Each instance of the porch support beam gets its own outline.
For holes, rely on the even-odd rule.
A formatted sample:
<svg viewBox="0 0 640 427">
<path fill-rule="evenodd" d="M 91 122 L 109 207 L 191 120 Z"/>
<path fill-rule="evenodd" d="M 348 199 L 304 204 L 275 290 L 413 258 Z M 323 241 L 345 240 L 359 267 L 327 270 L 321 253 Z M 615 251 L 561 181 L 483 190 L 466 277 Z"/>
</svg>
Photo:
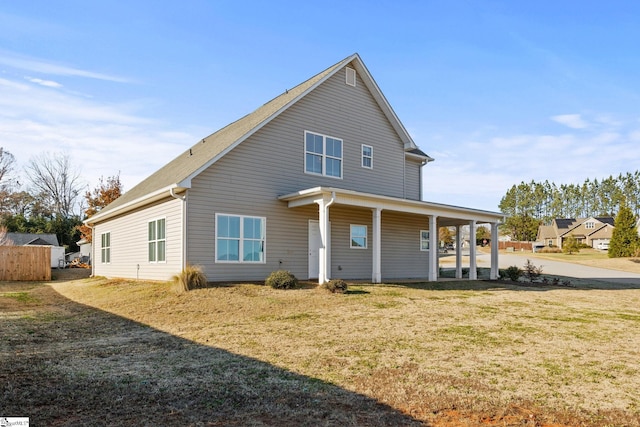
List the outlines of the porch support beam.
<svg viewBox="0 0 640 427">
<path fill-rule="evenodd" d="M 469 276 L 469 280 L 477 280 L 477 266 L 476 253 L 477 249 L 476 232 L 476 221 L 472 219 L 469 223 L 470 235 L 470 245 Z"/>
<path fill-rule="evenodd" d="M 457 224 L 455 228 L 456 230 L 456 236 L 455 245 L 456 254 L 455 256 L 456 264 L 455 279 L 462 279 L 462 243 L 461 226 Z"/>
<path fill-rule="evenodd" d="M 437 281 L 438 277 L 438 239 L 437 216 L 432 214 L 429 218 L 429 241 L 428 264 L 428 281 Z"/>
<path fill-rule="evenodd" d="M 319 284 L 323 284 L 329 281 L 331 277 L 330 243 L 329 214 L 329 206 L 335 202 L 335 194 L 331 197 L 330 198 L 327 194 L 315 202 L 319 205 L 319 227 L 321 242 L 321 246 L 319 249 L 319 271 L 318 280 Z"/>
<path fill-rule="evenodd" d="M 498 280 L 499 271 L 498 252 L 499 254 L 498 243 L 498 223 L 493 222 L 495 223 L 491 223 L 491 259 L 490 280 Z"/>
<path fill-rule="evenodd" d="M 382 279 L 381 278 L 381 216 L 382 208 L 374 208 L 372 211 L 372 223 L 373 227 L 372 234 L 372 272 L 372 283 L 381 283 Z"/>
</svg>

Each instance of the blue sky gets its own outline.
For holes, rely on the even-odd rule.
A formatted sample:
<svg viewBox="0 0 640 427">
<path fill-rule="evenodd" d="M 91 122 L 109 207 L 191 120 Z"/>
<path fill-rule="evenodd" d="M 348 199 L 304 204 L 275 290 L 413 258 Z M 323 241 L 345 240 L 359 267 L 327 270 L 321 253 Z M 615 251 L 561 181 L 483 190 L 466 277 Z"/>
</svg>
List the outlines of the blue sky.
<svg viewBox="0 0 640 427">
<path fill-rule="evenodd" d="M 15 155 L 20 168 L 39 152 L 66 152 L 75 160 L 88 187 L 95 188 L 99 178 L 120 174 L 125 191 L 206 135 L 256 109 L 265 102 L 357 51 L 397 114 L 421 149 L 437 160 L 424 168 L 424 200 L 496 211 L 507 189 L 523 180 L 581 183 L 587 178 L 601 178 L 640 169 L 640 53 L 639 4 L 632 2 L 558 1 L 255 1 L 57 1 L 0 2 L 0 145 Z"/>
</svg>

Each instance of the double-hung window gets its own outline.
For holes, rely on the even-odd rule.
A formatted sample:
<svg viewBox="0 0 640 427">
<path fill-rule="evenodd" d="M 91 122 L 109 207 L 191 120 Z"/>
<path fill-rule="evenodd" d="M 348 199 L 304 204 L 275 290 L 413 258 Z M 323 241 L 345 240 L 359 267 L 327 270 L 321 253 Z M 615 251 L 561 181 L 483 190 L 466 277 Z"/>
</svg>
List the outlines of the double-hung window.
<svg viewBox="0 0 640 427">
<path fill-rule="evenodd" d="M 148 262 L 166 262 L 166 219 L 162 218 L 148 222 Z"/>
<path fill-rule="evenodd" d="M 257 217 L 234 215 L 216 214 L 216 262 L 255 263 L 265 263 L 266 218 L 261 217 Z"/>
<path fill-rule="evenodd" d="M 305 172 L 308 173 L 338 178 L 342 178 L 343 142 L 341 139 L 305 131 Z"/>
<path fill-rule="evenodd" d="M 423 251 L 428 251 L 429 249 L 429 231 L 427 230 L 421 230 L 420 233 L 420 250 Z"/>
<path fill-rule="evenodd" d="M 350 225 L 350 237 L 351 241 L 350 246 L 352 248 L 363 249 L 367 248 L 367 225 Z"/>
<path fill-rule="evenodd" d="M 101 236 L 101 263 L 110 263 L 110 232 L 106 232 L 108 233 L 102 233 Z"/>
<path fill-rule="evenodd" d="M 367 145 L 362 144 L 362 162 L 361 164 L 363 168 L 373 169 L 373 147 L 368 145 Z"/>
</svg>

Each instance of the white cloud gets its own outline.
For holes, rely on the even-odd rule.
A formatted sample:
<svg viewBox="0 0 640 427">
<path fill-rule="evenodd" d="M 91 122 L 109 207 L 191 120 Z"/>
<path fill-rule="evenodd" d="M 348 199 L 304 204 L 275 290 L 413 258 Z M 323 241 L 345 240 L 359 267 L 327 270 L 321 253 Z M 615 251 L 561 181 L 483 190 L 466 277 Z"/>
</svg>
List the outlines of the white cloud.
<svg viewBox="0 0 640 427">
<path fill-rule="evenodd" d="M 583 120 L 580 114 L 568 114 L 564 115 L 557 115 L 551 117 L 552 120 L 564 125 L 573 129 L 583 129 L 588 127 L 590 125 L 585 121 Z"/>
<path fill-rule="evenodd" d="M 65 76 L 79 77 L 109 81 L 124 83 L 130 82 L 130 80 L 122 77 L 99 73 L 59 64 L 53 62 L 40 59 L 32 58 L 21 55 L 8 51 L 0 49 L 0 63 L 17 69 L 46 74 Z"/>
<path fill-rule="evenodd" d="M 582 183 L 586 179 L 600 178 L 636 171 L 640 162 L 640 150 L 636 149 L 640 136 L 640 131 L 634 128 L 624 129 L 636 124 L 618 122 L 618 129 L 590 128 L 575 135 L 571 133 L 555 134 L 525 134 L 485 136 L 479 137 L 474 131 L 469 131 L 469 140 L 460 135 L 454 152 L 446 150 L 432 151 L 436 161 L 423 168 L 423 187 L 425 200 L 497 211 L 499 202 L 509 188 L 523 181 L 552 182 L 557 184 Z"/>
<path fill-rule="evenodd" d="M 112 176 L 120 172 L 120 178 L 126 191 L 176 156 L 208 132 L 198 131 L 191 132 L 173 128 L 159 120 L 148 119 L 143 113 L 146 104 L 137 102 L 124 102 L 116 104 L 105 104 L 93 99 L 8 79 L 0 79 L 0 145 L 15 156 L 20 170 L 34 155 L 44 152 L 65 152 L 69 154 L 89 187 L 93 188 L 101 176 Z"/>
<path fill-rule="evenodd" d="M 59 88 L 63 85 L 59 83 L 51 80 L 45 80 L 37 78 L 27 77 L 25 77 L 25 79 L 33 83 L 35 83 L 46 87 Z"/>
</svg>

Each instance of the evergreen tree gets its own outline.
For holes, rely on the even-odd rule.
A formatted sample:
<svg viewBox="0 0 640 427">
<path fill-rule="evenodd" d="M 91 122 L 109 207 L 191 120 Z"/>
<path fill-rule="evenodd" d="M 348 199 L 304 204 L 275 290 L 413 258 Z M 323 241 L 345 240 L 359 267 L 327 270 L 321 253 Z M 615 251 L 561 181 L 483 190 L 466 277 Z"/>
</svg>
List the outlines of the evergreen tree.
<svg viewBox="0 0 640 427">
<path fill-rule="evenodd" d="M 636 218 L 631 209 L 625 203 L 621 204 L 615 219 L 615 225 L 609 247 L 608 254 L 609 257 L 628 257 L 633 256 L 635 252 L 638 248 L 640 243 L 637 226 Z"/>
<path fill-rule="evenodd" d="M 574 253 L 578 253 L 580 250 L 580 245 L 578 241 L 573 234 L 572 234 L 565 239 L 562 245 L 562 252 L 570 255 Z"/>
</svg>

